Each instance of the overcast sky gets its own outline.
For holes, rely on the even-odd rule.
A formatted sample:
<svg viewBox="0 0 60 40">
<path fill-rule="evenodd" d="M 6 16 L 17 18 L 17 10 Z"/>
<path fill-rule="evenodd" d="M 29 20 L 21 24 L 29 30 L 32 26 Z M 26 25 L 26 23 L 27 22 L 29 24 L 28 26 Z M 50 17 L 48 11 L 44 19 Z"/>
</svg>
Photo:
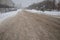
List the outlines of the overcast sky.
<svg viewBox="0 0 60 40">
<path fill-rule="evenodd" d="M 11 0 L 16 4 L 22 4 L 23 7 L 26 7 L 31 4 L 34 3 L 44 1 L 42 0 Z"/>
</svg>

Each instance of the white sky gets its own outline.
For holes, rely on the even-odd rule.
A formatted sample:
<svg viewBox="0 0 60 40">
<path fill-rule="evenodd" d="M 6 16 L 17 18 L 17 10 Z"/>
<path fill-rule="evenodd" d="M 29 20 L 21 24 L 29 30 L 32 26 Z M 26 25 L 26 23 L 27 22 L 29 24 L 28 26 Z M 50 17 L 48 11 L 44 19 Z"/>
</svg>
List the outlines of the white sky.
<svg viewBox="0 0 60 40">
<path fill-rule="evenodd" d="M 44 1 L 42 0 L 11 0 L 16 4 L 22 4 L 23 7 L 26 7 L 31 4 L 34 3 Z"/>
<path fill-rule="evenodd" d="M 42 0 L 12 0 L 16 5 L 20 6 L 21 5 L 23 7 L 27 7 L 29 5 L 34 3 L 44 1 Z M 56 0 L 57 4 L 60 0 Z"/>
</svg>

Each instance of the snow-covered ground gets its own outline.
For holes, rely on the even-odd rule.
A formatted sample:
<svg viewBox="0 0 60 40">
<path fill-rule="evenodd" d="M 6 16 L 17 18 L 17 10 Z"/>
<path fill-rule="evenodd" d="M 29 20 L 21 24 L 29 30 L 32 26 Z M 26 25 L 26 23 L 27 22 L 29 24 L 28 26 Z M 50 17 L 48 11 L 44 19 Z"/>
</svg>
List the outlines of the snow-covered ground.
<svg viewBox="0 0 60 40">
<path fill-rule="evenodd" d="M 25 10 L 33 13 L 45 14 L 48 15 L 60 15 L 60 11 L 45 11 L 33 10 Z"/>
<path fill-rule="evenodd" d="M 5 13 L 0 14 L 0 20 L 2 20 L 2 21 L 7 18 L 10 17 L 15 16 L 18 12 L 23 10 L 24 9 L 18 9 L 18 10 Z M 30 10 L 26 9 L 24 10 L 30 12 L 35 13 L 41 14 L 52 15 L 60 15 L 60 12 L 58 11 L 43 11 L 45 12 L 36 10 Z"/>
<path fill-rule="evenodd" d="M 46 11 L 43 13 L 50 15 L 60 15 L 60 11 Z"/>
<path fill-rule="evenodd" d="M 4 13 L 0 13 L 0 21 L 2 21 L 7 18 L 10 17 L 14 16 L 19 12 L 17 11 L 21 11 L 21 9 L 18 10 L 9 12 Z"/>
</svg>

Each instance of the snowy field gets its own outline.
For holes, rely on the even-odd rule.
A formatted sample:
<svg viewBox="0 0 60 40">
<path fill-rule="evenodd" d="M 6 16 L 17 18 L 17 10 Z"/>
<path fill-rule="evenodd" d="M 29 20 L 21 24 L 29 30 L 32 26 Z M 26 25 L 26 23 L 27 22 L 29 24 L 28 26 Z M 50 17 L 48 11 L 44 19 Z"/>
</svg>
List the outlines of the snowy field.
<svg viewBox="0 0 60 40">
<path fill-rule="evenodd" d="M 0 13 L 0 21 L 2 21 L 9 17 L 13 17 L 14 16 L 20 11 L 22 10 L 20 8 L 20 10 L 8 12 L 4 13 Z"/>
<path fill-rule="evenodd" d="M 45 12 L 36 10 L 30 10 L 26 9 L 24 10 L 29 12 L 41 14 L 51 15 L 55 15 L 60 16 L 60 12 L 58 11 L 43 11 Z M 0 19 L 2 21 L 7 18 L 10 17 L 14 16 L 19 12 L 24 11 L 21 9 L 16 10 L 18 11 L 13 11 L 5 13 L 1 13 L 3 14 L 0 13 Z"/>
<path fill-rule="evenodd" d="M 60 11 L 46 11 L 42 12 L 44 11 L 34 10 L 26 10 L 33 13 L 45 14 L 50 15 L 60 15 Z"/>
</svg>

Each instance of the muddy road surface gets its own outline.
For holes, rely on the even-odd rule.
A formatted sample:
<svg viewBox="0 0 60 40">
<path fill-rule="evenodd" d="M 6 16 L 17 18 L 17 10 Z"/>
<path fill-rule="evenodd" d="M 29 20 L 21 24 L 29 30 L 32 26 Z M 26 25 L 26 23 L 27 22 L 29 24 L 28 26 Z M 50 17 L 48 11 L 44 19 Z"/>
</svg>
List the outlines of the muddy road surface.
<svg viewBox="0 0 60 40">
<path fill-rule="evenodd" d="M 49 16 L 46 15 L 33 13 L 25 11 L 21 11 L 23 12 L 18 12 L 18 14 L 16 16 L 8 18 L 1 23 L 0 24 L 0 40 L 60 40 L 60 19 Z"/>
</svg>

